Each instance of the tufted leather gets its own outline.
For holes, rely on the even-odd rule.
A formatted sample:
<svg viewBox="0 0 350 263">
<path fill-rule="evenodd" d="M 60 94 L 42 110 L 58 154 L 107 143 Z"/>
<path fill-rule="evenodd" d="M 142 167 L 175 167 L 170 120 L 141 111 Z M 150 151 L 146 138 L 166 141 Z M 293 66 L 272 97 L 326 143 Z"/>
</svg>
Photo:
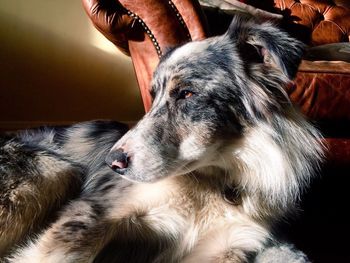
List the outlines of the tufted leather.
<svg viewBox="0 0 350 263">
<path fill-rule="evenodd" d="M 313 0 L 315 1 L 305 0 L 300 1 L 282 0 L 275 0 L 276 6 L 284 10 L 289 7 L 291 13 L 291 17 L 297 17 L 294 21 L 311 29 L 311 44 L 316 45 L 340 42 L 349 41 L 350 35 L 350 16 L 349 9 L 343 5 L 346 1 L 339 1 L 339 6 L 333 1 L 321 1 Z"/>
<path fill-rule="evenodd" d="M 350 1 L 346 0 L 339 0 L 335 1 L 329 0 L 276 0 L 272 1 L 248 0 L 247 2 L 260 8 L 274 12 L 278 12 L 283 14 L 287 24 L 287 29 L 299 31 L 295 35 L 307 43 L 314 46 L 324 44 L 350 41 Z"/>
</svg>

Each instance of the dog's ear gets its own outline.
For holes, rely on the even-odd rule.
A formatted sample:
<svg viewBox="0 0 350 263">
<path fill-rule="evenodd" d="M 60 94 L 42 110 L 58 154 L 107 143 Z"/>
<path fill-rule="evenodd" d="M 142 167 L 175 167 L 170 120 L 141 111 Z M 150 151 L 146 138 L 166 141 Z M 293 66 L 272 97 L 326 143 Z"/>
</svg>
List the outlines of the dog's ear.
<svg viewBox="0 0 350 263">
<path fill-rule="evenodd" d="M 253 52 L 255 56 L 260 56 L 260 61 L 269 65 L 277 67 L 290 79 L 294 78 L 296 74 L 303 55 L 304 45 L 299 41 L 291 37 L 285 32 L 279 29 L 270 22 L 266 22 L 258 23 L 257 20 L 247 17 L 239 16 L 235 16 L 227 32 L 231 38 L 237 45 L 238 49 L 241 49 L 241 55 L 253 57 L 251 56 L 252 46 L 257 52 Z"/>
</svg>

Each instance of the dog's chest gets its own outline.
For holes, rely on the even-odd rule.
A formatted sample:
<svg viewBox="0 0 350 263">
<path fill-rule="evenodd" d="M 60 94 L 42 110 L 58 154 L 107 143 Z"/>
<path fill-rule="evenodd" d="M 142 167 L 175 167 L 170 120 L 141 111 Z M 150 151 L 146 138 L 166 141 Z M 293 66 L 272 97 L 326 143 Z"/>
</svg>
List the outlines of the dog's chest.
<svg viewBox="0 0 350 263">
<path fill-rule="evenodd" d="M 194 179 L 191 179 L 178 177 L 176 178 L 169 178 L 153 184 L 138 184 L 131 190 L 129 196 L 134 200 L 129 200 L 130 207 L 134 207 L 135 211 L 144 211 L 150 213 L 155 210 L 167 212 L 172 211 L 180 216 L 185 217 L 187 222 L 191 219 L 196 222 L 212 220 L 222 220 L 231 218 L 230 214 L 237 213 L 237 207 L 229 203 L 224 199 L 222 190 L 212 185 L 204 184 Z"/>
<path fill-rule="evenodd" d="M 130 190 L 122 205 L 115 212 L 115 216 L 121 218 L 121 215 L 129 221 L 137 225 L 139 230 L 145 239 L 158 239 L 163 242 L 164 239 L 171 240 L 173 249 L 172 254 L 176 253 L 179 257 L 190 252 L 200 240 L 205 239 L 209 233 L 216 229 L 231 223 L 239 212 L 237 207 L 231 205 L 224 200 L 219 189 L 208 185 L 204 185 L 194 180 L 183 180 L 180 178 L 171 178 L 152 184 L 137 184 Z"/>
</svg>

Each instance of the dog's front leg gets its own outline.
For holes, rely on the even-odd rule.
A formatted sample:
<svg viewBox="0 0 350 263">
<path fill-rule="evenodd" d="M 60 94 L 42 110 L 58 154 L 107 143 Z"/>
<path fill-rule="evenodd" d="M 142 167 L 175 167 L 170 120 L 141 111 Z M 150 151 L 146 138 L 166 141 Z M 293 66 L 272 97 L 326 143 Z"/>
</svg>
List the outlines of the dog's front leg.
<svg viewBox="0 0 350 263">
<path fill-rule="evenodd" d="M 146 241 L 146 249 L 150 246 L 149 241 L 153 247 L 149 250 L 156 251 L 160 254 L 146 256 L 162 262 L 178 262 L 178 258 L 181 257 L 181 252 L 174 251 L 176 246 L 176 239 L 181 238 L 181 234 L 186 226 L 186 220 L 173 209 L 166 204 L 151 208 L 143 207 L 139 202 L 131 203 L 123 203 L 114 201 L 114 206 L 109 203 L 98 204 L 93 198 L 88 198 L 75 201 L 68 207 L 57 222 L 55 223 L 37 239 L 15 253 L 8 259 L 8 263 L 86 263 L 93 262 L 97 256 L 110 241 L 122 237 L 123 241 L 127 240 Z M 137 251 L 137 253 L 145 253 L 143 247 L 139 247 L 141 251 Z M 131 257 L 139 256 L 136 254 Z M 128 262 L 124 260 L 119 262 Z M 119 254 L 123 254 L 122 250 Z"/>
<path fill-rule="evenodd" d="M 90 200 L 78 200 L 69 205 L 58 221 L 54 224 L 35 240 L 30 243 L 26 246 L 20 249 L 7 260 L 12 263 L 37 263 L 41 262 L 50 263 L 55 263 L 72 262 L 76 263 L 83 262 L 85 263 L 92 262 L 95 256 L 110 239 L 114 233 L 109 229 L 112 225 L 102 219 L 103 207 Z"/>
<path fill-rule="evenodd" d="M 248 262 L 251 255 L 254 255 L 263 249 L 266 243 L 270 238 L 268 230 L 252 222 L 250 223 L 242 223 L 232 224 L 216 229 L 205 236 L 198 244 L 189 255 L 185 257 L 182 263 L 199 263 L 197 262 L 206 263 L 239 263 Z"/>
</svg>

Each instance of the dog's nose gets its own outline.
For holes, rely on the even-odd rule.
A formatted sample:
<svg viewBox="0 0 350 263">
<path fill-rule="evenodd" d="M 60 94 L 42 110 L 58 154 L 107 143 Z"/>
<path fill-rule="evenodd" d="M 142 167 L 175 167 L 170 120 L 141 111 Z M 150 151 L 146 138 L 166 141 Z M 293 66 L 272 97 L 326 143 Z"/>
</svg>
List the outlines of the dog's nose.
<svg viewBox="0 0 350 263">
<path fill-rule="evenodd" d="M 107 156 L 105 160 L 109 167 L 115 171 L 118 171 L 118 169 L 123 169 L 128 167 L 128 158 L 127 153 L 124 152 L 123 149 L 117 149 L 117 150 L 110 152 Z"/>
</svg>

